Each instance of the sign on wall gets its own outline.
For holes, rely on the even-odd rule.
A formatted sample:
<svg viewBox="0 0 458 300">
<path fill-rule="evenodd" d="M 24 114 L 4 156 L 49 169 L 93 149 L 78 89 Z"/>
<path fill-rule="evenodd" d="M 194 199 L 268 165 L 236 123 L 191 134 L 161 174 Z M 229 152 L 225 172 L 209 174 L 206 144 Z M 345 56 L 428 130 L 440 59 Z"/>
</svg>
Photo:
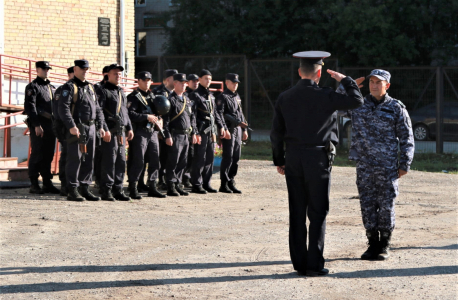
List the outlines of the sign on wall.
<svg viewBox="0 0 458 300">
<path fill-rule="evenodd" d="M 101 46 L 110 46 L 110 19 L 108 18 L 99 17 L 98 20 L 98 44 Z"/>
</svg>

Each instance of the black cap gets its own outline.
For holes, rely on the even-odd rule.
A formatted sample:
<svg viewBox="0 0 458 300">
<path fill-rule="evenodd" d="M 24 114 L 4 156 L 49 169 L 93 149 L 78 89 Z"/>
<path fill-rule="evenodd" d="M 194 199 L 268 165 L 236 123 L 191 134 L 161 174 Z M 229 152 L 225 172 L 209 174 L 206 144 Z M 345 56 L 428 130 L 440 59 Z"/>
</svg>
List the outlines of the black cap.
<svg viewBox="0 0 458 300">
<path fill-rule="evenodd" d="M 189 74 L 187 77 L 188 81 L 194 80 L 198 80 L 200 78 L 195 74 Z"/>
<path fill-rule="evenodd" d="M 120 71 L 124 71 L 124 70 L 123 66 L 120 65 L 116 63 L 109 65 L 108 68 L 108 72 L 114 69 L 119 69 Z"/>
<path fill-rule="evenodd" d="M 109 71 L 109 66 L 105 66 L 102 71 L 103 74 L 106 73 L 110 72 Z"/>
<path fill-rule="evenodd" d="M 76 67 L 77 66 L 81 68 L 89 68 L 90 66 L 89 67 L 89 62 L 87 60 L 83 59 L 81 60 L 75 60 L 74 62 Z"/>
<path fill-rule="evenodd" d="M 174 74 L 178 74 L 178 71 L 175 69 L 168 69 L 164 71 L 164 78 L 166 78 L 176 75 Z"/>
<path fill-rule="evenodd" d="M 206 75 L 212 76 L 211 72 L 209 70 L 203 69 L 202 69 L 199 75 L 199 77 L 202 77 Z"/>
<path fill-rule="evenodd" d="M 300 63 L 301 65 L 305 64 L 314 65 L 312 64 L 324 65 L 323 59 L 328 57 L 332 55 L 328 52 L 322 51 L 304 51 L 302 52 L 298 52 L 293 54 L 293 57 L 298 58 L 300 58 Z"/>
<path fill-rule="evenodd" d="M 238 74 L 233 73 L 229 73 L 227 74 L 226 75 L 226 79 L 231 81 L 233 82 L 240 83 L 239 76 Z"/>
<path fill-rule="evenodd" d="M 151 73 L 146 71 L 144 71 L 137 73 L 137 74 L 136 78 L 139 79 L 145 80 L 149 79 L 151 80 L 152 78 Z"/>
<path fill-rule="evenodd" d="M 178 73 L 174 75 L 173 76 L 173 80 L 175 81 L 186 82 L 188 81 L 186 77 L 186 74 L 182 73 Z"/>
<path fill-rule="evenodd" d="M 36 68 L 48 69 L 52 69 L 48 61 L 37 61 L 35 64 Z"/>
<path fill-rule="evenodd" d="M 70 74 L 74 73 L 74 67 L 71 67 L 67 69 L 67 73 Z"/>
</svg>

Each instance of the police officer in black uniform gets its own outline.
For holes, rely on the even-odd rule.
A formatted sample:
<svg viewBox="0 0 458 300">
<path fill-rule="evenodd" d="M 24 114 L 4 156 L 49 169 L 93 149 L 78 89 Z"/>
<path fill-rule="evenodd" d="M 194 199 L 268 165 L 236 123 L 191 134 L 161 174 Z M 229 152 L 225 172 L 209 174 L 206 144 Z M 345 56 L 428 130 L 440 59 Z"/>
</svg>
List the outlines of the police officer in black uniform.
<svg viewBox="0 0 458 300">
<path fill-rule="evenodd" d="M 95 144 L 96 129 L 103 137 L 106 133 L 102 127 L 104 124 L 104 117 L 98 104 L 95 90 L 93 85 L 86 80 L 86 74 L 90 67 L 87 60 L 83 59 L 74 61 L 74 78 L 63 85 L 61 94 L 58 100 L 59 115 L 68 132 L 66 137 L 67 147 L 66 178 L 68 190 L 67 200 L 82 201 L 87 200 L 96 201 L 101 199 L 95 195 L 89 190 L 89 186 L 92 182 L 93 164 Z"/>
<path fill-rule="evenodd" d="M 157 182 L 159 171 L 159 154 L 158 127 L 162 128 L 162 120 L 159 116 L 155 115 L 152 108 L 154 107 L 153 101 L 155 97 L 149 89 L 152 77 L 150 72 L 143 71 L 137 74 L 138 83 L 139 87 L 127 96 L 127 105 L 130 118 L 134 132 L 134 139 L 129 143 L 128 174 L 130 197 L 134 199 L 142 199 L 137 190 L 137 183 L 143 170 L 146 159 L 148 163 L 148 175 L 149 191 L 148 196 L 162 198 L 167 197 L 157 190 Z"/>
<path fill-rule="evenodd" d="M 64 124 L 59 116 L 58 109 L 58 101 L 60 98 L 62 91 L 64 85 L 60 85 L 56 90 L 54 94 L 52 105 L 53 111 L 53 131 L 55 135 L 60 143 L 60 147 L 59 170 L 59 180 L 61 181 L 61 185 L 60 196 L 67 196 L 68 192 L 66 180 L 66 175 L 65 170 L 66 164 L 67 150 L 66 135 L 68 130 L 66 128 Z M 74 67 L 67 68 L 68 78 L 70 81 L 74 76 Z"/>
<path fill-rule="evenodd" d="M 118 86 L 122 75 L 123 67 L 117 64 L 109 65 L 108 80 L 102 87 L 96 91 L 99 97 L 99 104 L 103 111 L 106 124 L 105 130 L 107 131 L 103 138 L 102 147 L 102 175 L 101 179 L 102 199 L 112 201 L 116 200 L 127 201 L 131 199 L 123 193 L 123 185 L 126 167 L 126 152 L 125 154 L 126 140 L 131 141 L 134 136 L 126 105 L 127 101 L 126 96 L 122 88 Z"/>
<path fill-rule="evenodd" d="M 325 262 L 323 255 L 326 221 L 329 208 L 329 196 L 332 160 L 335 153 L 335 146 L 338 142 L 337 110 L 345 110 L 357 108 L 363 104 L 363 98 L 355 81 L 351 78 L 336 72 L 331 76 L 341 82 L 346 91 L 347 95 L 340 94 L 329 88 L 322 88 L 318 86 L 322 73 L 323 58 L 330 56 L 328 52 L 316 51 L 294 53 L 294 57 L 301 57 L 299 72 L 301 79 L 294 87 L 280 94 L 276 103 L 272 129 L 270 136 L 273 150 L 273 160 L 279 174 L 286 175 L 289 202 L 290 224 L 289 240 L 291 260 L 299 275 L 314 276 L 326 275 L 329 271 L 323 267 Z M 308 215 L 309 221 L 309 244 L 307 249 L 307 234 L 306 219 Z"/>
<path fill-rule="evenodd" d="M 169 97 L 171 107 L 169 113 L 164 116 L 164 130 L 166 138 L 166 144 L 168 148 L 168 153 L 166 169 L 167 187 L 167 195 L 172 196 L 186 196 L 190 194 L 186 192 L 181 188 L 181 181 L 186 164 L 189 142 L 189 137 L 191 134 L 193 143 L 197 142 L 195 126 L 195 117 L 190 104 L 188 97 L 183 94 L 187 81 L 186 74 L 178 73 L 173 76 L 174 82 L 174 90 Z"/>
<path fill-rule="evenodd" d="M 191 176 L 191 181 L 193 186 L 192 191 L 200 194 L 213 193 L 217 193 L 217 190 L 213 189 L 210 184 L 213 170 L 214 152 L 214 146 L 216 142 L 217 127 L 221 129 L 219 134 L 223 137 L 225 136 L 224 124 L 221 120 L 220 116 L 216 111 L 216 107 L 215 98 L 209 89 L 212 78 L 212 73 L 204 68 L 199 75 L 199 87 L 191 94 L 190 99 L 194 100 L 197 130 L 197 143 L 194 147 L 194 155 Z"/>
<path fill-rule="evenodd" d="M 229 193 L 243 193 L 236 187 L 234 179 L 237 173 L 239 160 L 241 153 L 241 148 L 242 140 L 247 140 L 248 136 L 247 129 L 248 125 L 243 114 L 241 106 L 241 99 L 237 91 L 238 85 L 240 82 L 238 74 L 228 73 L 226 76 L 226 89 L 217 98 L 217 111 L 219 114 L 226 130 L 226 139 L 221 140 L 223 149 L 221 166 L 220 170 L 221 186 L 219 190 L 220 192 Z"/>
<path fill-rule="evenodd" d="M 56 139 L 52 127 L 52 100 L 55 89 L 48 79 L 48 72 L 51 68 L 48 61 L 39 61 L 35 64 L 38 77 L 25 87 L 24 114 L 28 115 L 27 122 L 30 131 L 31 147 L 31 152 L 28 165 L 29 175 L 31 182 L 30 193 L 37 194 L 49 193 L 58 194 L 61 192 L 52 184 L 51 164 L 54 154 Z M 40 174 L 43 180 L 43 189 L 40 188 L 38 181 Z"/>
<path fill-rule="evenodd" d="M 187 160 L 187 164 L 184 172 L 182 182 L 183 182 L 183 186 L 187 188 L 192 188 L 191 179 L 191 172 L 194 153 L 194 143 L 193 145 L 190 137 L 188 155 Z M 193 112 L 194 110 L 194 103 L 190 98 L 190 94 L 196 90 L 199 85 L 199 77 L 195 74 L 189 74 L 187 77 L 188 81 L 188 85 L 185 90 L 184 95 L 187 96 L 190 102 L 190 107 L 191 105 Z"/>
<path fill-rule="evenodd" d="M 109 66 L 105 66 L 102 71 L 103 76 L 104 76 L 102 80 L 103 81 L 97 82 L 99 83 L 94 84 L 94 87 L 97 89 L 102 87 L 108 80 L 108 75 L 107 75 L 109 70 Z"/>
<path fill-rule="evenodd" d="M 161 95 L 168 98 L 173 91 L 174 87 L 173 82 L 173 76 L 179 72 L 175 69 L 168 69 L 164 71 L 163 80 L 162 84 L 157 87 L 153 89 L 153 94 L 157 96 L 157 95 Z M 160 163 L 159 180 L 158 187 L 162 189 L 167 189 L 166 178 L 165 179 L 166 166 L 167 162 L 168 148 L 164 140 L 160 136 L 159 140 L 160 150 Z"/>
</svg>

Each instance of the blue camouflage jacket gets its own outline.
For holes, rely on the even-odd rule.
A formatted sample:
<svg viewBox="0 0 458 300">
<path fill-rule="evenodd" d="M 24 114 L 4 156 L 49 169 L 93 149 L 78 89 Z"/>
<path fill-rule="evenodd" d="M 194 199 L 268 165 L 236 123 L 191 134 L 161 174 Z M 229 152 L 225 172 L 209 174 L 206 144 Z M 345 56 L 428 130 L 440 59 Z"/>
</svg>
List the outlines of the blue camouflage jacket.
<svg viewBox="0 0 458 300">
<path fill-rule="evenodd" d="M 411 122 L 409 115 L 403 103 L 387 95 L 379 102 L 369 94 L 364 100 L 364 104 L 358 108 L 347 112 L 347 116 L 351 117 L 352 127 L 352 138 L 349 159 L 365 163 L 374 166 L 379 166 L 391 169 L 401 169 L 409 172 L 414 154 L 414 141 Z M 398 160 L 398 152 L 400 149 L 400 155 Z"/>
</svg>

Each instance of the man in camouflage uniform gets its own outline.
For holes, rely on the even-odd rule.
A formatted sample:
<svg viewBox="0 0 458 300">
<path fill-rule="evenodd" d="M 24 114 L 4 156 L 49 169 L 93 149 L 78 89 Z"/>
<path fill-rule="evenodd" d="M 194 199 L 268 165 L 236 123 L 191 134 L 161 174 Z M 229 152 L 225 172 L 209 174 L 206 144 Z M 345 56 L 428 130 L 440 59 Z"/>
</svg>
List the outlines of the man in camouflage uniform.
<svg viewBox="0 0 458 300">
<path fill-rule="evenodd" d="M 375 69 L 367 77 L 369 81 L 370 95 L 365 97 L 363 106 L 348 112 L 352 123 L 352 139 L 349 159 L 357 161 L 357 185 L 359 193 L 362 217 L 369 246 L 367 250 L 360 258 L 366 260 L 373 259 L 386 260 L 389 256 L 389 245 L 395 225 L 394 203 L 398 193 L 398 179 L 409 172 L 414 153 L 414 141 L 410 117 L 403 103 L 389 96 L 387 90 L 390 86 L 390 73 L 384 70 Z M 400 152 L 400 157 L 398 161 L 398 148 Z"/>
</svg>

